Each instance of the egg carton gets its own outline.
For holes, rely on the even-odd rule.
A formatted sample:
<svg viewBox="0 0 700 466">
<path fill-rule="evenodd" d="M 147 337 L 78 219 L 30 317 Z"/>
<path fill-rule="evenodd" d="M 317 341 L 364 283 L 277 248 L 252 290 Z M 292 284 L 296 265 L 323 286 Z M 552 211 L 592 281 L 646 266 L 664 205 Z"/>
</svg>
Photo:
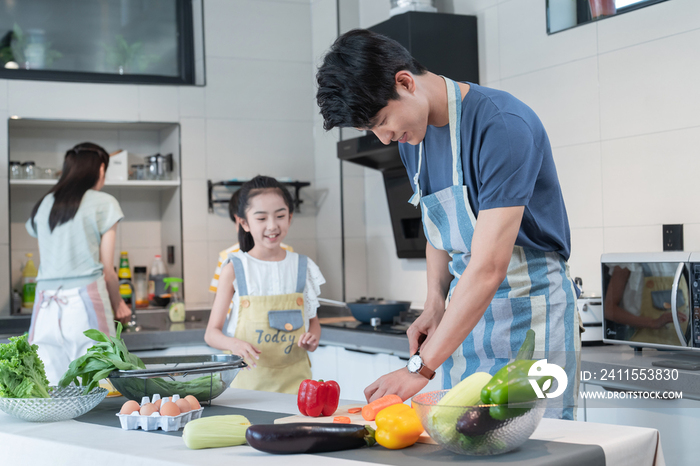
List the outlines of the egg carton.
<svg viewBox="0 0 700 466">
<path fill-rule="evenodd" d="M 176 431 L 184 427 L 187 422 L 201 417 L 204 408 L 200 407 L 199 409 L 194 410 L 174 416 L 163 416 L 156 412 L 149 416 L 141 415 L 136 411 L 128 415 L 119 413 L 115 415 L 119 417 L 122 429 L 127 430 L 136 430 L 140 428 L 145 431 L 151 431 L 160 429 L 167 432 Z M 142 406 L 151 400 L 146 396 L 142 398 L 140 405 Z M 179 395 L 173 395 L 171 401 L 175 402 L 180 399 Z M 160 399 L 160 395 L 156 393 L 153 397 L 154 403 Z M 162 403 L 167 402 L 170 398 L 166 397 Z"/>
</svg>

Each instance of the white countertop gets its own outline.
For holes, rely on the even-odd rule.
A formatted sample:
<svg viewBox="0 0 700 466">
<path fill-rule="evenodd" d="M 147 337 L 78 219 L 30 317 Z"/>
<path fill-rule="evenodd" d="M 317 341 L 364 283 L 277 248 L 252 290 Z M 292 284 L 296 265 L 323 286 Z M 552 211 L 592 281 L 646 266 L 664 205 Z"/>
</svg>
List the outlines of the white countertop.
<svg viewBox="0 0 700 466">
<path fill-rule="evenodd" d="M 22 421 L 0 412 L 0 453 L 3 464 L 92 465 L 133 465 L 156 466 L 164 465 L 241 464 L 269 465 L 294 464 L 309 466 L 348 465 L 361 462 L 313 455 L 299 455 L 282 457 L 259 452 L 246 445 L 206 450 L 189 450 L 180 437 L 136 431 L 128 431 L 117 428 L 118 420 L 115 415 L 115 428 L 71 420 L 54 423 L 33 423 Z M 599 445 L 604 449 L 607 465 L 664 466 L 658 431 L 654 429 L 547 419 L 543 419 L 531 438 L 546 441 Z M 296 397 L 291 395 L 230 389 L 216 399 L 216 404 L 272 412 L 297 414 Z M 341 401 L 342 405 L 353 401 Z"/>
</svg>

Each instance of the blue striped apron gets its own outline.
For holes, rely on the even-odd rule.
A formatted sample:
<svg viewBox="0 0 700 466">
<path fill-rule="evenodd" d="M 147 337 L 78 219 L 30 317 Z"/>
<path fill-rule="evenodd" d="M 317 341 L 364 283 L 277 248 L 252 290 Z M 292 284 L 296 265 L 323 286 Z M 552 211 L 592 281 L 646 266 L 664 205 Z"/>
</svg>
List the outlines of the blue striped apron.
<svg viewBox="0 0 700 466">
<path fill-rule="evenodd" d="M 567 389 L 561 397 L 549 399 L 545 417 L 573 419 L 579 380 L 577 357 L 580 352 L 580 339 L 574 287 L 569 275 L 568 265 L 560 254 L 515 246 L 509 264 L 506 279 L 499 287 L 491 303 L 473 330 L 456 351 L 442 364 L 444 389 L 448 389 L 471 374 L 482 371 L 493 374 L 504 366 L 520 348 L 528 328 L 536 332 L 534 359 L 547 358 L 549 363 L 555 363 L 564 368 L 568 377 Z M 437 249 L 447 251 L 451 257 L 448 268 L 453 277 L 448 296 L 449 300 L 457 283 L 467 267 L 471 256 L 470 249 L 477 219 L 469 203 L 468 190 L 464 183 L 460 133 L 461 123 L 461 93 L 457 83 L 444 77 L 447 87 L 450 136 L 453 168 L 453 185 L 430 195 L 422 196 L 419 180 L 424 143 L 420 143 L 417 173 L 414 177 L 415 193 L 410 202 L 416 206 L 420 204 L 425 234 L 431 245 Z"/>
</svg>

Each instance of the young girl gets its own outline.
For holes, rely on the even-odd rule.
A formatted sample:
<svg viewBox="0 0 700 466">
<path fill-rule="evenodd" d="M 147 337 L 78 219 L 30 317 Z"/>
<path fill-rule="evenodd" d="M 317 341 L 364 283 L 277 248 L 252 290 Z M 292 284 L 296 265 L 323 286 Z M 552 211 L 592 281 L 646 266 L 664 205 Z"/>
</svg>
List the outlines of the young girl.
<svg viewBox="0 0 700 466">
<path fill-rule="evenodd" d="M 47 377 L 52 385 L 56 385 L 72 360 L 84 354 L 93 342 L 82 333 L 88 329 L 98 329 L 107 334 L 115 335 L 114 318 L 127 322 L 132 313 L 119 294 L 118 278 L 113 266 L 117 224 L 123 217 L 118 201 L 111 195 L 99 191 L 104 186 L 105 172 L 109 163 L 109 156 L 102 147 L 91 143 L 82 143 L 66 152 L 61 177 L 55 186 L 37 202 L 25 227 L 29 234 L 37 238 L 41 259 L 37 280 L 36 297 L 29 332 L 29 342 L 38 345 L 38 353 L 45 365 Z"/>
<path fill-rule="evenodd" d="M 210 346 L 231 352 L 244 358 L 252 370 L 240 372 L 234 380 L 232 387 L 296 394 L 301 381 L 311 377 L 310 363 L 306 351 L 314 351 L 318 346 L 321 330 L 316 313 L 320 285 L 326 282 L 315 263 L 305 256 L 284 250 L 281 246 L 291 224 L 293 208 L 292 198 L 286 188 L 272 177 L 258 176 L 241 186 L 238 206 L 240 251 L 230 254 L 222 266 L 218 288 L 204 339 Z M 227 319 L 227 315 L 232 297 L 234 305 Z"/>
</svg>

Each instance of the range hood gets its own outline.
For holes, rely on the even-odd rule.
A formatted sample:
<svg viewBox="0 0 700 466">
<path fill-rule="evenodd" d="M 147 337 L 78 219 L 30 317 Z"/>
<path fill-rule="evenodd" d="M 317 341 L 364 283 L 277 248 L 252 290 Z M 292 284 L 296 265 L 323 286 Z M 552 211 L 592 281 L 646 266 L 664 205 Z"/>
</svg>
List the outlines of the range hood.
<svg viewBox="0 0 700 466">
<path fill-rule="evenodd" d="M 345 140 L 338 142 L 337 146 L 338 158 L 344 160 L 360 165 L 382 171 L 391 169 L 404 168 L 400 156 L 398 142 L 392 142 L 388 145 L 384 145 L 372 132 L 362 137 Z"/>
<path fill-rule="evenodd" d="M 397 141 L 385 146 L 372 132 L 369 135 L 338 142 L 337 146 L 338 158 L 356 164 L 381 171 L 383 176 L 396 248 L 397 256 L 401 258 L 425 258 L 426 240 L 423 229 L 420 210 L 407 202 L 414 192 L 404 166 L 401 160 Z"/>
</svg>

